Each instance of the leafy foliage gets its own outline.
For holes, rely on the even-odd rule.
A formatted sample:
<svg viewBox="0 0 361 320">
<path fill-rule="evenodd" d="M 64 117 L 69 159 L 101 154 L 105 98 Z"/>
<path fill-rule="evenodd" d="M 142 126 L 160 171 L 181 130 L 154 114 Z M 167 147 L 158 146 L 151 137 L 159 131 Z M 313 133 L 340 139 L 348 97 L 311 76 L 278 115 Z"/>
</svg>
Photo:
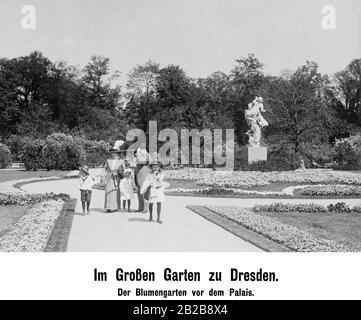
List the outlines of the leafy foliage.
<svg viewBox="0 0 361 320">
<path fill-rule="evenodd" d="M 11 152 L 9 148 L 5 145 L 1 143 L 0 144 L 0 168 L 6 168 L 10 166 L 12 162 L 11 159 Z"/>
<path fill-rule="evenodd" d="M 43 146 L 44 148 L 45 142 L 45 141 L 40 139 L 36 139 L 26 138 L 28 139 L 24 139 L 23 143 L 21 156 L 21 160 L 24 164 L 26 170 L 35 170 L 46 167 L 43 164 L 43 158 L 41 157 Z"/>
<path fill-rule="evenodd" d="M 119 71 L 111 72 L 110 59 L 95 54 L 83 68 L 70 65 L 66 62 L 53 62 L 37 50 L 26 56 L 0 60 L 0 137 L 9 146 L 15 160 L 19 161 L 22 154 L 22 141 L 31 138 L 41 141 L 53 133 L 61 133 L 86 140 L 111 142 L 131 128 L 139 128 L 147 133 L 149 120 L 158 120 L 158 129 L 171 128 L 179 132 L 182 128 L 195 129 L 235 129 L 236 142 L 242 146 L 247 144 L 247 125 L 243 112 L 256 95 L 264 98 L 266 111 L 264 115 L 269 124 L 263 131 L 263 143 L 269 147 L 269 160 L 266 167 L 276 170 L 290 170 L 298 167 L 302 158 L 308 167 L 315 163 L 323 165 L 332 159 L 331 149 L 335 140 L 359 133 L 361 125 L 361 59 L 355 59 L 343 70 L 332 76 L 321 74 L 316 62 L 307 62 L 293 71 L 284 72 L 278 76 L 265 75 L 262 62 L 253 54 L 236 59 L 234 67 L 229 74 L 218 71 L 205 78 L 191 79 L 179 65 L 162 66 L 152 61 L 135 67 L 129 74 L 125 90 L 118 84 Z M 97 165 L 103 157 L 92 152 L 93 156 L 87 159 Z M 38 146 L 29 147 L 29 153 L 36 152 Z M 28 160 L 28 167 L 37 167 Z M 91 159 L 94 155 L 99 160 Z M 344 167 L 352 168 L 354 164 Z M 250 170 L 257 165 L 251 165 Z"/>
<path fill-rule="evenodd" d="M 361 135 L 357 135 L 347 138 L 336 140 L 334 148 L 334 159 L 336 163 L 335 165 L 335 169 L 345 170 L 356 170 L 361 168 Z"/>
<path fill-rule="evenodd" d="M 48 170 L 52 169 L 65 170 L 73 170 L 78 168 L 85 160 L 85 152 L 83 146 L 75 141 L 72 136 L 59 133 L 54 133 L 46 138 L 44 148 L 43 146 L 41 157 L 43 161 L 42 163 L 42 167 Z"/>
</svg>

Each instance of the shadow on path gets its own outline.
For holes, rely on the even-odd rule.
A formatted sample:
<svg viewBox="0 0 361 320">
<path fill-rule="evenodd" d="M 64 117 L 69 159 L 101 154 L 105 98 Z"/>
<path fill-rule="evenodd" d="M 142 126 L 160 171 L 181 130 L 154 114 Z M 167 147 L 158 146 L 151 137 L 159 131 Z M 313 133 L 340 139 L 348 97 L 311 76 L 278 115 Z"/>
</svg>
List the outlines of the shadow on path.
<svg viewBox="0 0 361 320">
<path fill-rule="evenodd" d="M 129 218 L 128 221 L 131 222 L 145 222 L 149 223 L 149 219 L 145 218 Z"/>
</svg>

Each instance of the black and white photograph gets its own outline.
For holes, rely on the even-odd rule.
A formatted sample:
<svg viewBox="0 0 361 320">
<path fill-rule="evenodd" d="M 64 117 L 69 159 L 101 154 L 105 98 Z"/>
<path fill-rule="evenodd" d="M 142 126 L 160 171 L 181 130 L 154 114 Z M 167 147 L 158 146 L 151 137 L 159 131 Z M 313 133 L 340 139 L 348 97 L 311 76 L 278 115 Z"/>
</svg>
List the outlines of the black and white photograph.
<svg viewBox="0 0 361 320">
<path fill-rule="evenodd" d="M 48 1 L 42 0 L 0 0 L 0 245 L 0 261 L 30 253 L 45 259 L 53 253 L 65 252 L 64 259 L 75 253 L 137 254 L 138 259 L 147 254 L 175 255 L 180 258 L 182 253 L 209 254 L 221 263 L 223 254 L 241 255 L 255 253 L 247 258 L 281 254 L 285 258 L 295 252 L 297 256 L 346 254 L 352 259 L 360 256 L 361 244 L 361 2 L 357 0 L 222 0 L 103 0 Z M 257 275 L 265 281 L 279 281 L 259 267 Z M 178 280 L 197 281 L 196 272 L 188 280 L 186 271 Z M 254 296 L 244 287 L 241 296 Z M 95 271 L 95 281 L 105 280 Z"/>
</svg>

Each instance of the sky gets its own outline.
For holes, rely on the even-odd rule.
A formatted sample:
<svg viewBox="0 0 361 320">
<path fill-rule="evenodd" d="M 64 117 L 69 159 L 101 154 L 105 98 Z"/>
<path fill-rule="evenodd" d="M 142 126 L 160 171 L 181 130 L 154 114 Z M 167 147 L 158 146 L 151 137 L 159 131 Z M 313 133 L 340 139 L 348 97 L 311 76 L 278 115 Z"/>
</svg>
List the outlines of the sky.
<svg viewBox="0 0 361 320">
<path fill-rule="evenodd" d="M 294 70 L 308 60 L 318 61 L 322 73 L 333 73 L 344 69 L 352 59 L 361 58 L 361 0 L 146 0 L 0 0 L 0 57 L 11 58 L 28 54 L 34 50 L 40 50 L 49 58 L 54 61 L 65 60 L 74 65 L 84 66 L 93 54 L 100 54 L 110 58 L 112 69 L 121 71 L 123 81 L 134 66 L 152 60 L 163 66 L 170 64 L 180 65 L 190 77 L 205 77 L 216 71 L 229 72 L 235 64 L 235 60 L 253 53 L 264 63 L 265 73 L 276 75 L 286 69 Z M 322 15 L 321 10 L 324 5 L 333 5 L 336 10 L 336 30 L 324 30 L 321 25 Z M 21 24 L 23 18 L 22 9 L 23 5 L 33 5 L 36 10 L 36 30 L 24 30 Z"/>
</svg>

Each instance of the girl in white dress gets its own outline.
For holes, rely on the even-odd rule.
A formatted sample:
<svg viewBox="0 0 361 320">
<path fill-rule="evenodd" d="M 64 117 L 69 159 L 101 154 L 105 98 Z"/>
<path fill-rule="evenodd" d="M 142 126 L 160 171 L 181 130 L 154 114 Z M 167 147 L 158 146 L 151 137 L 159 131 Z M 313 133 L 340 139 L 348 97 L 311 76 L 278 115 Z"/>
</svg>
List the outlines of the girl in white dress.
<svg viewBox="0 0 361 320">
<path fill-rule="evenodd" d="M 164 176 L 160 169 L 160 165 L 158 163 L 154 164 L 151 164 L 152 171 L 147 177 L 141 188 L 141 194 L 149 193 L 149 211 L 150 215 L 149 217 L 149 221 L 153 221 L 153 210 L 154 204 L 157 204 L 157 222 L 161 224 L 162 222 L 160 218 L 161 214 L 161 210 L 162 204 L 165 200 L 164 189 L 170 186 L 169 184 L 163 181 Z"/>
<path fill-rule="evenodd" d="M 125 212 L 126 208 L 126 204 L 127 206 L 127 211 L 130 212 L 131 200 L 132 200 L 134 196 L 133 191 L 133 187 L 132 170 L 128 168 L 124 172 L 124 177 L 120 182 L 120 186 L 119 184 L 120 189 L 121 199 L 123 203 L 123 209 Z"/>
</svg>

